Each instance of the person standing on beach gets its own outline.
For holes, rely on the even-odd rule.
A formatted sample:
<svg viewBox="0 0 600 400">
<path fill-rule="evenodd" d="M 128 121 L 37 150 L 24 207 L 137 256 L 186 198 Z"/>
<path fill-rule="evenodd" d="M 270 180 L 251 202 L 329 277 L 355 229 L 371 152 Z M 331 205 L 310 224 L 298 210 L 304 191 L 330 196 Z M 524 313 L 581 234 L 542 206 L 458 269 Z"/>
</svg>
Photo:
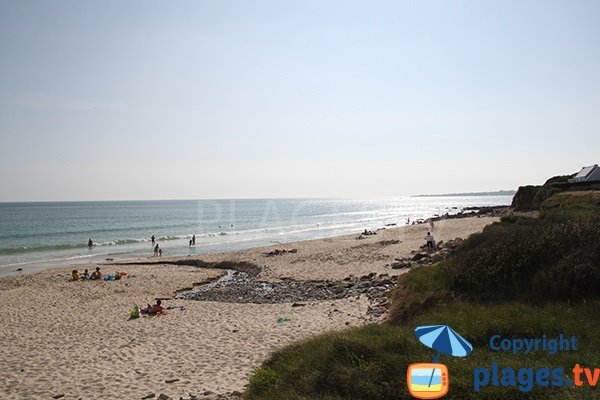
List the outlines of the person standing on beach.
<svg viewBox="0 0 600 400">
<path fill-rule="evenodd" d="M 426 238 L 427 251 L 435 251 L 435 241 L 433 236 L 430 231 L 429 233 L 428 231 Z"/>
<path fill-rule="evenodd" d="M 160 248 L 159 247 L 158 243 L 157 243 L 154 248 L 154 256 L 157 256 Z"/>
<path fill-rule="evenodd" d="M 152 234 L 151 239 L 152 245 L 156 244 L 155 243 L 155 236 L 153 235 Z"/>
<path fill-rule="evenodd" d="M 91 238 L 89 238 L 88 243 L 88 247 L 92 248 L 91 247 L 93 246 L 93 242 Z"/>
<path fill-rule="evenodd" d="M 195 234 L 193 234 L 192 239 L 192 245 L 195 245 L 196 239 Z"/>
</svg>

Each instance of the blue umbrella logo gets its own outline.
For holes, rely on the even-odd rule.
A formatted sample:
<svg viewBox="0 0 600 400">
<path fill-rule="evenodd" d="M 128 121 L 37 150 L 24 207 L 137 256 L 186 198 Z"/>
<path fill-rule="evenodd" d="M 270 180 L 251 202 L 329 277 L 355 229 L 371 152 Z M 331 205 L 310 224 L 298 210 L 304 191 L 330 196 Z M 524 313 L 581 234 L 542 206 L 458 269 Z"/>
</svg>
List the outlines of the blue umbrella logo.
<svg viewBox="0 0 600 400">
<path fill-rule="evenodd" d="M 441 353 L 442 354 L 458 357 L 464 357 L 468 355 L 473 351 L 473 347 L 468 341 L 447 325 L 432 325 L 428 326 L 420 326 L 415 329 L 416 337 L 424 344 L 437 352 L 433 358 L 433 362 L 438 362 Z"/>
<path fill-rule="evenodd" d="M 473 351 L 473 347 L 468 341 L 447 325 L 418 326 L 415 330 L 416 337 L 424 344 L 437 352 L 433 357 L 433 363 L 438 363 L 441 354 L 459 357 L 464 357 L 468 355 Z M 431 387 L 436 369 L 433 368 L 428 382 L 428 387 Z"/>
</svg>

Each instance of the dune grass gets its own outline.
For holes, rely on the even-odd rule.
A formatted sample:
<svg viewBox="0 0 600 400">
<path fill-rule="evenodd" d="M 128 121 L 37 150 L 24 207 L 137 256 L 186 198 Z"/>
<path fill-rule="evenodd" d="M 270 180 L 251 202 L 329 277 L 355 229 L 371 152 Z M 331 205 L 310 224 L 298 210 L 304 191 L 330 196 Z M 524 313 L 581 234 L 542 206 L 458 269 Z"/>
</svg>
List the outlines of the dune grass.
<svg viewBox="0 0 600 400">
<path fill-rule="evenodd" d="M 521 390 L 517 387 L 482 387 L 478 393 L 474 389 L 474 376 L 478 368 L 490 368 L 493 362 L 501 368 L 563 368 L 567 378 L 576 362 L 586 367 L 600 368 L 600 239 L 600 219 L 595 218 L 600 207 L 598 193 L 558 194 L 542 203 L 542 218 L 508 217 L 466 240 L 448 260 L 431 267 L 417 269 L 403 276 L 393 294 L 388 323 L 326 334 L 290 346 L 276 353 L 252 375 L 245 399 L 310 399 L 325 400 L 358 399 L 409 399 L 405 373 L 410 362 L 430 362 L 434 353 L 416 339 L 413 328 L 421 325 L 448 324 L 474 344 L 475 351 L 467 358 L 441 357 L 450 370 L 450 391 L 446 399 L 585 399 L 600 398 L 600 391 L 590 387 L 535 387 L 530 390 Z M 489 348 L 489 338 L 496 334 L 509 338 L 555 337 L 561 334 L 578 337 L 578 351 L 562 352 L 552 355 L 541 350 L 528 355 L 494 351 Z"/>
<path fill-rule="evenodd" d="M 598 391 L 589 387 L 571 387 L 535 388 L 529 392 L 521 392 L 518 387 L 482 387 L 478 393 L 473 390 L 475 368 L 490 368 L 494 362 L 501 368 L 563 368 L 568 375 L 576 362 L 588 367 L 600 367 L 600 317 L 598 313 L 600 301 L 570 305 L 562 303 L 537 306 L 514 303 L 487 305 L 459 302 L 433 308 L 414 318 L 405 326 L 376 325 L 323 335 L 288 347 L 272 356 L 270 360 L 252 375 L 245 399 L 383 399 L 409 399 L 405 376 L 408 365 L 415 362 L 430 362 L 434 353 L 415 338 L 414 331 L 415 326 L 444 323 L 449 325 L 469 339 L 475 349 L 469 357 L 461 358 L 442 356 L 440 361 L 448 366 L 450 377 L 450 391 L 445 399 L 597 399 Z M 509 338 L 526 337 L 557 336 L 561 333 L 578 338 L 578 349 L 574 352 L 560 352 L 552 356 L 546 352 L 537 352 L 527 355 L 513 355 L 509 352 L 492 351 L 487 341 L 495 333 Z"/>
</svg>

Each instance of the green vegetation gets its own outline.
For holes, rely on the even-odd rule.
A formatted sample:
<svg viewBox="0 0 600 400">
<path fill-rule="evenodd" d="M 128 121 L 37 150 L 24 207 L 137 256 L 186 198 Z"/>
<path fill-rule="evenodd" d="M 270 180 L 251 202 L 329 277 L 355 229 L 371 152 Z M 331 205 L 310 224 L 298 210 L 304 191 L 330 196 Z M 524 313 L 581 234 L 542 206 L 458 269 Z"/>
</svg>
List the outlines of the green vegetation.
<svg viewBox="0 0 600 400">
<path fill-rule="evenodd" d="M 550 223 L 544 220 L 533 220 L 527 223 L 522 220 L 514 224 L 502 222 L 486 227 L 483 232 L 468 239 L 457 254 L 446 262 L 444 279 L 447 285 L 471 300 L 522 300 L 539 301 L 568 300 L 577 301 L 583 299 L 597 297 L 600 291 L 600 240 L 593 240 L 600 237 L 600 219 L 588 221 Z"/>
<path fill-rule="evenodd" d="M 556 194 L 542 204 L 540 219 L 513 215 L 485 228 L 483 232 L 468 238 L 447 260 L 432 267 L 417 269 L 403 276 L 392 296 L 389 323 L 323 335 L 294 345 L 280 351 L 252 375 L 245 399 L 410 399 L 406 385 L 405 371 L 410 363 L 430 361 L 433 353 L 415 338 L 414 326 L 434 324 L 448 324 L 467 338 L 476 348 L 468 358 L 441 357 L 450 370 L 450 391 L 446 399 L 589 399 L 598 397 L 597 389 L 588 387 L 570 387 L 535 388 L 529 392 L 521 392 L 515 387 L 485 387 L 478 394 L 473 391 L 474 368 L 490 368 L 494 362 L 503 367 L 523 368 L 562 367 L 567 375 L 577 362 L 587 367 L 600 368 L 600 226 L 600 192 Z M 578 338 L 577 352 L 560 352 L 554 355 L 539 351 L 525 356 L 492 351 L 487 343 L 491 335 L 499 334 L 507 338 L 557 336 L 561 333 Z"/>
<path fill-rule="evenodd" d="M 570 192 L 557 194 L 543 203 L 540 208 L 541 218 L 557 222 L 564 221 L 590 221 L 600 219 L 600 192 L 596 191 L 588 191 L 586 192 Z"/>
<path fill-rule="evenodd" d="M 476 394 L 473 389 L 474 368 L 490 368 L 494 361 L 501 367 L 523 368 L 563 367 L 567 373 L 579 362 L 591 367 L 600 366 L 600 337 L 598 330 L 600 301 L 570 306 L 563 303 L 552 303 L 541 307 L 516 303 L 507 303 L 490 306 L 457 301 L 451 304 L 437 307 L 415 317 L 405 326 L 373 325 L 338 333 L 331 333 L 292 345 L 274 354 L 268 362 L 252 376 L 245 398 L 266 400 L 305 399 L 331 400 L 352 399 L 410 399 L 407 389 L 405 376 L 408 365 L 415 362 L 430 362 L 433 352 L 424 346 L 414 337 L 414 326 L 443 323 L 450 325 L 470 340 L 476 349 L 467 359 L 442 356 L 440 361 L 449 367 L 451 389 L 446 399 L 594 399 L 596 391 L 589 388 L 537 388 L 526 394 L 513 387 L 486 387 Z M 500 334 L 504 337 L 531 337 L 559 335 L 576 335 L 580 344 L 577 352 L 560 352 L 554 355 L 543 352 L 515 356 L 508 352 L 491 351 L 487 343 L 491 334 Z"/>
<path fill-rule="evenodd" d="M 573 175 L 566 175 L 564 176 L 556 176 L 549 179 L 542 185 L 532 186 L 534 185 L 521 186 L 513 198 L 512 206 L 518 211 L 538 210 L 543 202 L 555 194 L 558 193 L 564 192 L 568 181 Z"/>
</svg>

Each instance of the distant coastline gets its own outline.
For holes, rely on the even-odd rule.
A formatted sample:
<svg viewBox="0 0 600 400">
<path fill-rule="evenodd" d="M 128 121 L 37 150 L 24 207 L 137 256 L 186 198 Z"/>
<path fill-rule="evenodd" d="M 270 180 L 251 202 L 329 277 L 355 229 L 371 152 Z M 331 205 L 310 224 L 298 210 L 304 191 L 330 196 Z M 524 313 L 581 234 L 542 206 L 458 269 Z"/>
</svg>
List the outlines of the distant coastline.
<svg viewBox="0 0 600 400">
<path fill-rule="evenodd" d="M 512 196 L 517 192 L 513 190 L 498 190 L 500 191 L 486 192 L 474 192 L 460 193 L 438 194 L 424 194 L 414 195 L 410 197 L 455 197 L 478 196 Z"/>
</svg>

